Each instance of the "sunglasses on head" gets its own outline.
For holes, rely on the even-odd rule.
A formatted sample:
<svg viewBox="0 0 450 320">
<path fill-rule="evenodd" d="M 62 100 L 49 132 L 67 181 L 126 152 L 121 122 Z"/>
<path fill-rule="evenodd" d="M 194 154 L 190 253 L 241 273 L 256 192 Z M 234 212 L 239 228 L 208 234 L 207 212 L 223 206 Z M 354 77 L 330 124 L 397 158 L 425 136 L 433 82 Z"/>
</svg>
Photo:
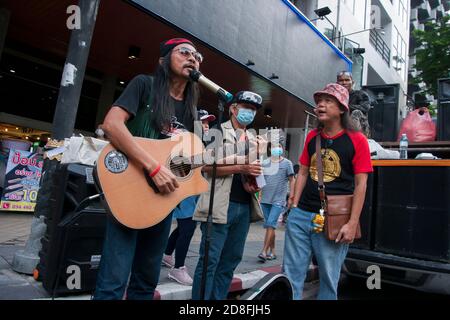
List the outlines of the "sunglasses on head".
<svg viewBox="0 0 450 320">
<path fill-rule="evenodd" d="M 352 77 L 352 73 L 347 71 L 343 71 L 337 74 L 339 75 L 336 76 L 340 77 L 343 76 L 347 76 Z"/>
<path fill-rule="evenodd" d="M 189 48 L 185 47 L 180 47 L 182 48 L 176 49 L 173 51 L 177 51 L 182 55 L 187 58 L 191 55 L 192 55 L 197 62 L 202 63 L 203 59 L 203 58 L 202 54 Z"/>
</svg>

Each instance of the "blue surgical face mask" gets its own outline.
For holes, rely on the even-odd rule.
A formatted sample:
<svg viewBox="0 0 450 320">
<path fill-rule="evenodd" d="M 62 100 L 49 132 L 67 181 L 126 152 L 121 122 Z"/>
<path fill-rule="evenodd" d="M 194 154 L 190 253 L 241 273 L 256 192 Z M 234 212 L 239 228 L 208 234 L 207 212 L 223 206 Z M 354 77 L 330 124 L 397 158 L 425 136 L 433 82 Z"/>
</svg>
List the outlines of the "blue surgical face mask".
<svg viewBox="0 0 450 320">
<path fill-rule="evenodd" d="M 256 112 L 256 111 L 249 109 L 244 108 L 240 108 L 238 112 L 238 114 L 236 118 L 238 122 L 242 125 L 248 125 L 252 123 L 254 119 Z"/>
<path fill-rule="evenodd" d="M 278 156 L 278 157 L 282 155 L 283 153 L 283 152 L 282 148 L 278 147 L 274 147 L 276 148 L 271 148 L 271 155 L 274 156 Z"/>
</svg>

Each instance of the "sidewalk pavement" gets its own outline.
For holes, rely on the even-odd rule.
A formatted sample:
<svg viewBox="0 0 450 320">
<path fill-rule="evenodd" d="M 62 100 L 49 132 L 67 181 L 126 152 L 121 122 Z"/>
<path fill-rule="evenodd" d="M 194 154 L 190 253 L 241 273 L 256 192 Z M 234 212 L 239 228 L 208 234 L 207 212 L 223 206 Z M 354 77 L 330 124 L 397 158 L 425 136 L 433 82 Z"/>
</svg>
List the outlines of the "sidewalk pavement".
<svg viewBox="0 0 450 320">
<path fill-rule="evenodd" d="M 49 299 L 50 297 L 40 282 L 35 281 L 32 276 L 17 273 L 11 269 L 12 260 L 16 251 L 24 248 L 29 235 L 33 215 L 30 213 L 0 212 L 0 300 L 16 299 L 20 300 L 37 299 Z M 234 293 L 250 288 L 266 275 L 273 272 L 281 272 L 281 265 L 283 257 L 284 235 L 284 226 L 282 225 L 276 230 L 276 247 L 277 259 L 261 263 L 257 257 L 262 248 L 265 233 L 261 222 L 251 224 L 245 247 L 243 258 L 236 270 L 229 292 Z M 153 299 L 160 300 L 191 300 L 191 287 L 183 285 L 168 279 L 167 274 L 170 270 L 162 265 L 159 282 Z M 198 259 L 199 246 L 201 235 L 199 227 L 197 227 L 186 258 L 186 266 L 190 275 L 193 276 Z M 62 297 L 57 299 L 89 300 L 91 295 L 87 293 Z M 315 281 L 318 277 L 317 268 L 311 266 L 307 278 L 307 282 Z M 314 289 L 309 290 L 311 286 L 305 285 L 304 299 L 312 298 L 316 293 Z M 172 225 L 172 229 L 176 227 L 176 221 Z"/>
</svg>

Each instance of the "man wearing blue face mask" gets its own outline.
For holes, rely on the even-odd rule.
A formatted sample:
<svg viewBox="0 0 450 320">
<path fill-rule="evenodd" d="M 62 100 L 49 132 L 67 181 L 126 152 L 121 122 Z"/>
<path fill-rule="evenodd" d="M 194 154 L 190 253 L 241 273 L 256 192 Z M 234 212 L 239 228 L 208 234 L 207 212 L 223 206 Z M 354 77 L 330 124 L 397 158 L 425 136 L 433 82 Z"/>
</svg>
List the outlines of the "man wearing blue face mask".
<svg viewBox="0 0 450 320">
<path fill-rule="evenodd" d="M 213 222 L 211 233 L 205 291 L 204 298 L 200 294 L 205 250 L 207 219 L 209 208 L 210 192 L 206 192 L 200 196 L 193 219 L 201 222 L 202 239 L 200 245 L 199 260 L 195 271 L 192 292 L 192 300 L 198 300 L 203 298 L 207 300 L 223 300 L 227 298 L 228 292 L 235 270 L 242 258 L 245 242 L 249 228 L 251 222 L 260 221 L 263 217 L 261 207 L 254 193 L 260 190 L 257 186 L 249 181 L 262 174 L 262 168 L 259 162 L 250 160 L 243 164 L 229 164 L 225 166 L 218 166 L 215 187 L 214 205 L 212 218 Z M 245 145 L 245 155 L 252 159 L 257 151 L 266 148 L 267 144 L 263 138 L 256 137 L 246 130 L 248 125 L 253 122 L 256 113 L 262 106 L 262 98 L 258 94 L 248 91 L 241 91 L 235 95 L 229 108 L 230 120 L 222 124 L 223 138 L 223 147 L 228 150 L 232 149 L 243 150 L 240 146 Z M 212 171 L 212 166 L 207 166 L 203 169 L 209 179 Z"/>
<path fill-rule="evenodd" d="M 273 260 L 277 258 L 275 251 L 275 230 L 277 226 L 278 219 L 281 213 L 286 210 L 287 187 L 289 182 L 290 190 L 294 190 L 294 172 L 292 162 L 282 156 L 284 151 L 281 138 L 278 144 L 271 142 L 270 149 L 271 157 L 263 162 L 263 168 L 266 184 L 261 191 L 260 195 L 262 208 L 264 215 L 264 227 L 266 231 L 263 249 L 257 257 L 263 262 L 269 260 Z M 288 199 L 287 208 L 291 205 L 293 197 L 293 191 Z"/>
</svg>

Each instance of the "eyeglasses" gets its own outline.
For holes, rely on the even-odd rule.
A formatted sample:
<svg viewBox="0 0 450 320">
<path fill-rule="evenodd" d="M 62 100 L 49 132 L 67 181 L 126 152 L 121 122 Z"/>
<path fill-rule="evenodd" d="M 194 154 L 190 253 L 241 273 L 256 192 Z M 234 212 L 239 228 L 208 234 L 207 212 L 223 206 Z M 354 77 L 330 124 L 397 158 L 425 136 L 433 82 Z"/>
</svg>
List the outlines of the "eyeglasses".
<svg viewBox="0 0 450 320">
<path fill-rule="evenodd" d="M 191 55 L 192 55 L 197 62 L 202 63 L 203 59 L 203 58 L 202 54 L 196 51 L 190 49 L 186 47 L 181 47 L 181 48 L 173 50 L 173 51 L 177 51 L 182 55 L 187 58 Z"/>
</svg>

